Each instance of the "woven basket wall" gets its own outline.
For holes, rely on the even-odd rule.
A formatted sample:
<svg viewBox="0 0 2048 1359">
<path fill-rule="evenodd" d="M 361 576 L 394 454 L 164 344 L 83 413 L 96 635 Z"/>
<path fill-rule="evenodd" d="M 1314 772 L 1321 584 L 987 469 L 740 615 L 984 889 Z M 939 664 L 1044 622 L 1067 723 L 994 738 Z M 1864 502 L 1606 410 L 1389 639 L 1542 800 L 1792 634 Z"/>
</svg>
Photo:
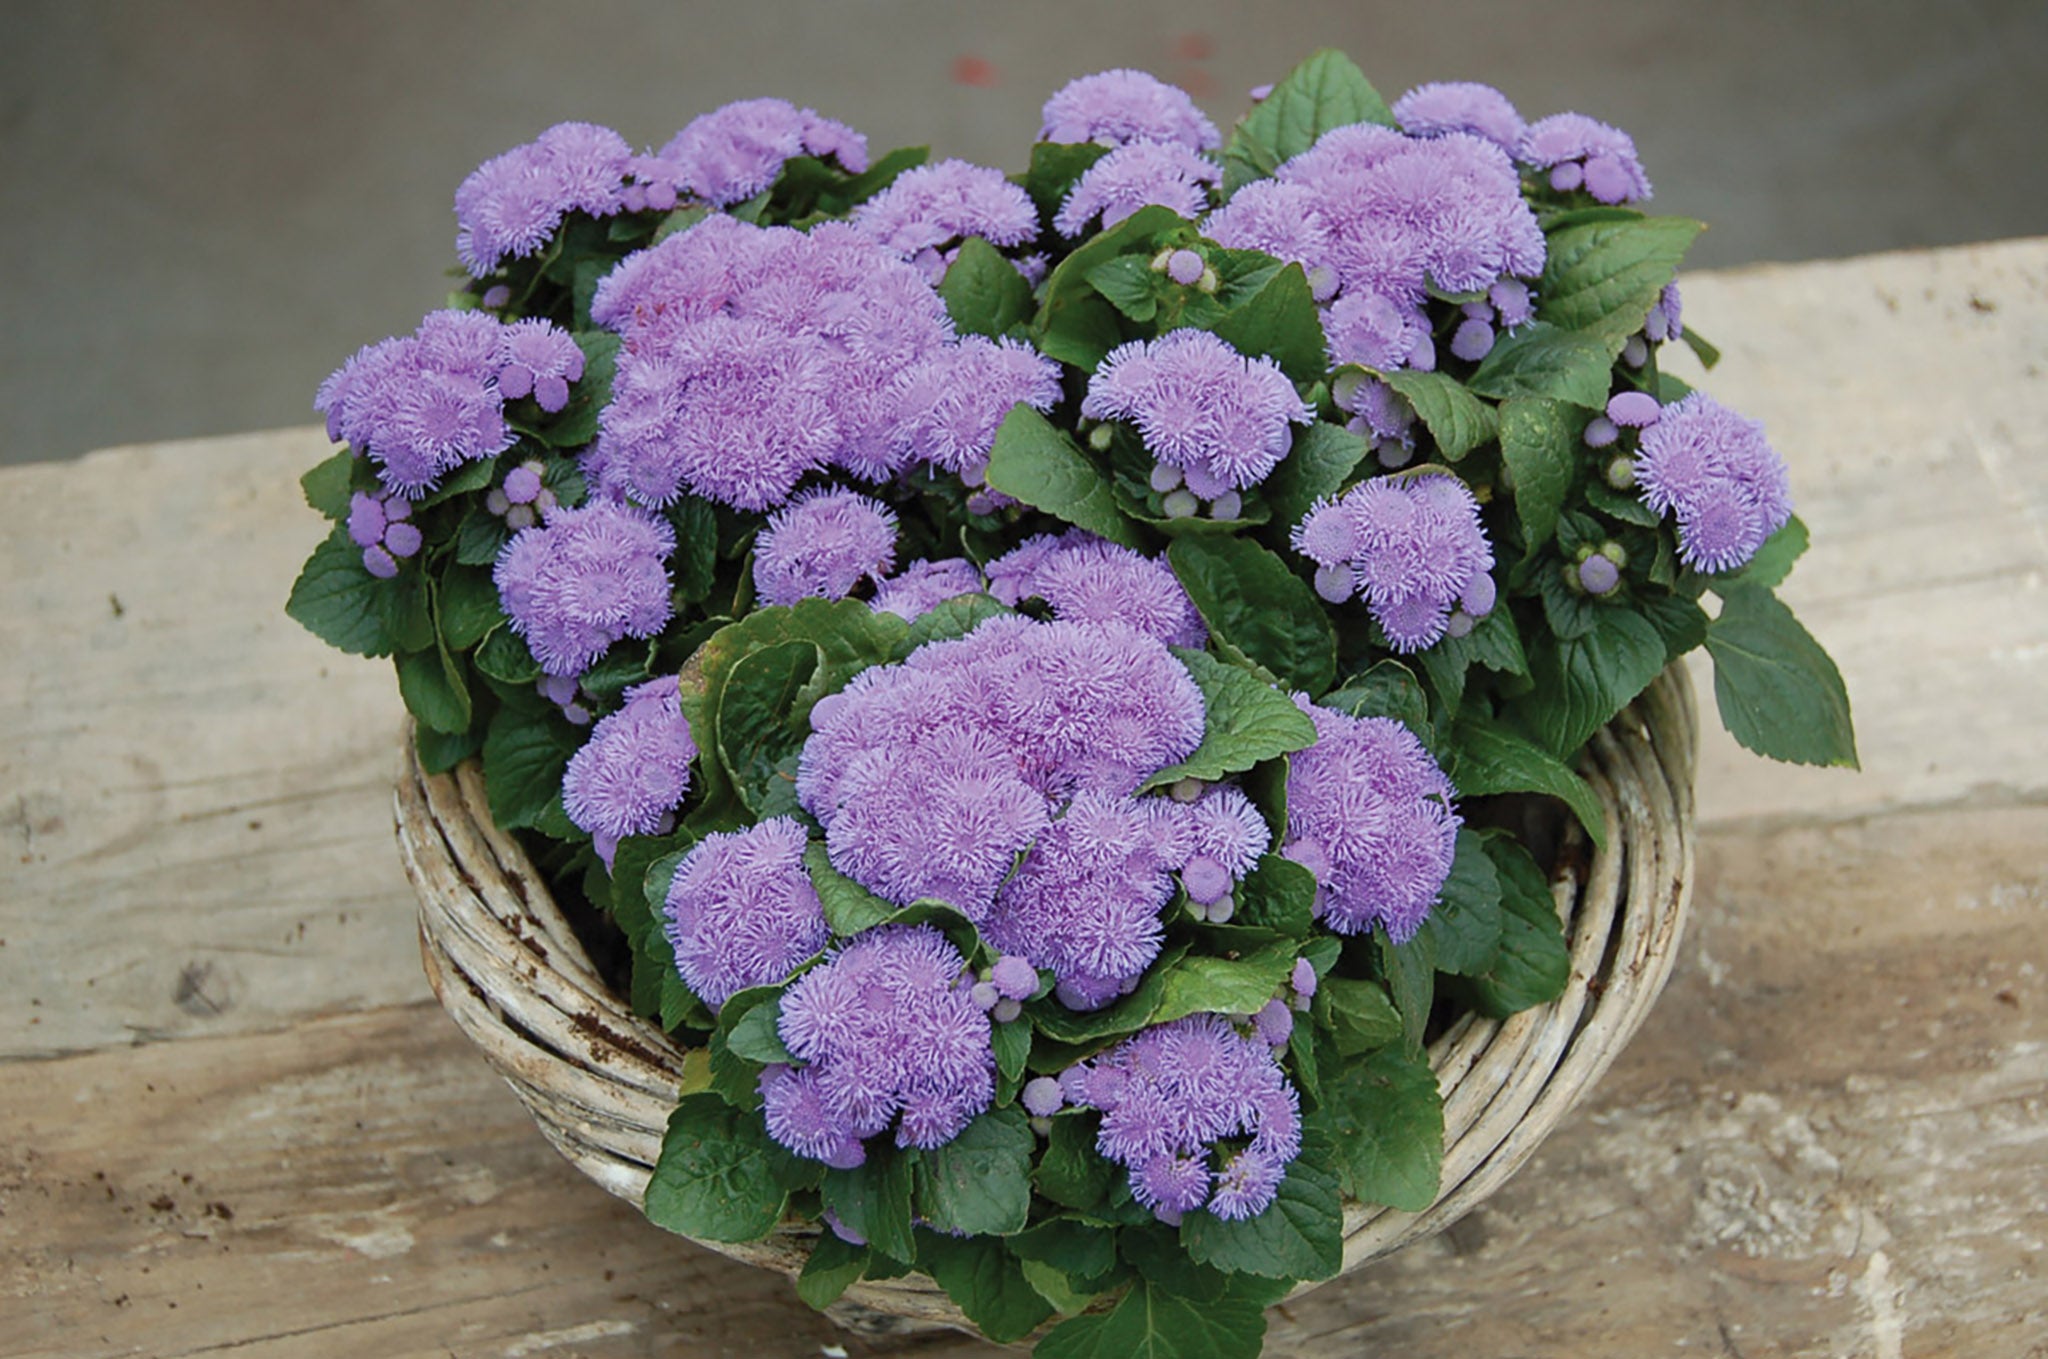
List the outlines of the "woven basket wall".
<svg viewBox="0 0 2048 1359">
<path fill-rule="evenodd" d="M 1698 719 L 1685 671 L 1673 667 L 1592 742 L 1581 767 L 1606 810 L 1606 847 L 1593 853 L 1583 879 L 1568 874 L 1553 885 L 1574 964 L 1566 993 L 1557 1001 L 1498 1022 L 1468 1015 L 1432 1043 L 1428 1052 L 1445 1100 L 1445 1157 L 1438 1199 L 1421 1214 L 1347 1203 L 1345 1272 L 1449 1225 L 1505 1182 L 1590 1088 L 1639 1026 L 1669 974 L 1689 900 L 1694 848 L 1693 775 Z M 424 967 L 441 1003 L 502 1074 L 559 1152 L 613 1194 L 640 1205 L 679 1084 L 683 1054 L 657 1026 L 635 1015 L 602 981 L 523 850 L 490 822 L 480 773 L 472 761 L 448 775 L 427 776 L 409 756 L 396 795 L 396 828 L 408 874 L 417 892 Z M 921 1276 L 856 1284 L 832 1313 L 846 1324 L 869 1330 L 969 1325 L 942 1292 Z M 704 1243 L 725 1255 L 794 1276 L 803 1266 L 816 1228 L 791 1229 L 754 1244 Z"/>
</svg>

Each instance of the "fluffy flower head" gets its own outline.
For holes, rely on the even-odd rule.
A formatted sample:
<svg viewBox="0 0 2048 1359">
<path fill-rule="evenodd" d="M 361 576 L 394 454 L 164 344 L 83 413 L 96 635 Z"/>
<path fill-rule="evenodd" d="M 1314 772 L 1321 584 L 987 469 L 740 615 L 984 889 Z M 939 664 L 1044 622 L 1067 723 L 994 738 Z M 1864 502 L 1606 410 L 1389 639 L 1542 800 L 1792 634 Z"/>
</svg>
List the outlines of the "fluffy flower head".
<svg viewBox="0 0 2048 1359">
<path fill-rule="evenodd" d="M 818 897 L 802 860 L 807 836 L 801 824 L 789 817 L 774 817 L 739 832 L 707 834 L 679 864 L 665 898 L 666 930 L 683 981 L 715 1011 L 739 990 L 778 983 L 827 944 L 829 932 Z"/>
<path fill-rule="evenodd" d="M 770 187 L 788 159 L 804 154 L 836 160 L 845 171 L 858 174 L 868 168 L 866 140 L 851 128 L 780 99 L 761 98 L 731 103 L 691 121 L 660 151 L 660 158 L 676 166 L 683 184 L 699 198 L 721 207 L 746 200 Z"/>
<path fill-rule="evenodd" d="M 1287 452 L 1291 438 L 1290 423 L 1307 423 L 1314 417 L 1284 373 L 1268 357 L 1248 358 L 1211 332 L 1183 328 L 1151 341 L 1133 340 L 1111 351 L 1091 378 L 1081 413 L 1092 419 L 1125 419 L 1136 425 L 1147 448 L 1161 462 L 1183 470 L 1195 495 L 1207 498 L 1260 483 Z"/>
<path fill-rule="evenodd" d="M 1133 142 L 1172 143 L 1193 151 L 1211 150 L 1221 145 L 1220 133 L 1184 91 L 1141 71 L 1121 67 L 1075 79 L 1053 94 L 1043 107 L 1040 140 L 1059 143 L 1100 142 L 1116 147 Z"/>
<path fill-rule="evenodd" d="M 1220 181 L 1221 171 L 1215 164 L 1182 144 L 1138 140 L 1119 147 L 1093 164 L 1074 185 L 1055 216 L 1054 227 L 1068 238 L 1080 236 L 1098 216 L 1104 229 L 1114 226 L 1147 205 L 1164 205 L 1189 220 L 1201 216 L 1208 206 L 1210 186 Z"/>
<path fill-rule="evenodd" d="M 524 638 L 544 670 L 550 675 L 577 676 L 622 637 L 647 638 L 658 632 L 671 615 L 670 588 L 664 562 L 676 543 L 667 522 L 631 506 L 601 501 L 581 507 L 549 510 L 543 524 L 520 531 L 501 551 L 494 570 L 495 584 L 514 631 Z"/>
<path fill-rule="evenodd" d="M 896 543 L 896 516 L 880 503 L 854 492 L 836 488 L 801 495 L 772 515 L 756 539 L 754 575 L 758 595 L 766 605 L 788 605 L 807 597 L 843 600 L 862 580 L 879 579 L 893 567 Z"/>
</svg>

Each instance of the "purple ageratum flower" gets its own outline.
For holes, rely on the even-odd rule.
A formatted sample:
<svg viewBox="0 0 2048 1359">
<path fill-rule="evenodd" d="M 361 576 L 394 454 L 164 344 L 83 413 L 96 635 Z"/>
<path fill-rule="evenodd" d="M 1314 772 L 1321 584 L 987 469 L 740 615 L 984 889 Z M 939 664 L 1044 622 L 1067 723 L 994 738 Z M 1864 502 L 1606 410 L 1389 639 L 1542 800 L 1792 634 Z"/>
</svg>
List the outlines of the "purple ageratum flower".
<svg viewBox="0 0 2048 1359">
<path fill-rule="evenodd" d="M 780 983 L 799 965 L 823 949 L 831 936 L 819 899 L 802 860 L 807 836 L 801 824 L 789 817 L 772 817 L 737 833 L 709 833 L 693 847 L 677 867 L 665 897 L 666 929 L 683 982 L 715 1011 L 741 989 Z"/>
<path fill-rule="evenodd" d="M 1791 512 L 1788 474 L 1785 465 L 1766 440 L 1761 423 L 1742 416 L 1697 391 L 1662 409 L 1655 422 L 1642 431 L 1633 469 L 1641 500 L 1657 513 L 1673 513 L 1678 519 L 1681 560 L 1698 570 L 1721 573 L 1745 565 L 1771 534 L 1788 522 Z"/>
<path fill-rule="evenodd" d="M 1202 224 L 1203 235 L 1227 248 L 1260 250 L 1281 260 L 1298 263 L 1310 272 L 1326 265 L 1330 251 L 1330 232 L 1320 213 L 1317 195 L 1309 186 L 1266 179 L 1244 184 L 1226 205 L 1209 214 Z"/>
<path fill-rule="evenodd" d="M 546 673 L 559 676 L 579 675 L 622 637 L 646 638 L 657 634 L 671 615 L 670 585 L 663 562 L 676 545 L 672 528 L 659 517 L 625 504 L 598 501 L 576 509 L 557 507 L 547 513 L 543 524 L 517 533 L 500 553 L 493 573 L 499 596 L 515 632 L 523 637 Z"/>
<path fill-rule="evenodd" d="M 1184 328 L 1152 341 L 1131 341 L 1111 351 L 1091 377 L 1081 414 L 1092 419 L 1127 419 L 1136 426 L 1148 449 L 1162 463 L 1182 470 L 1192 493 L 1206 499 L 1259 483 L 1285 455 L 1291 442 L 1290 423 L 1309 423 L 1314 416 L 1286 376 L 1268 357 L 1249 358 L 1210 332 Z"/>
<path fill-rule="evenodd" d="M 1192 149 L 1172 143 L 1141 141 L 1123 145 L 1095 162 L 1073 186 L 1054 218 L 1054 227 L 1063 237 L 1079 237 L 1099 215 L 1102 229 L 1113 227 L 1146 205 L 1164 205 L 1188 220 L 1200 217 L 1209 207 L 1209 187 L 1221 179 L 1219 166 Z"/>
<path fill-rule="evenodd" d="M 734 300 L 760 281 L 793 232 L 783 228 L 762 228 L 716 213 L 650 247 L 627 256 L 598 282 L 592 301 L 592 321 L 617 332 L 630 343 L 644 332 L 657 332 L 726 311 Z"/>
<path fill-rule="evenodd" d="M 1431 344 L 1429 319 L 1418 303 L 1398 302 L 1376 291 L 1354 291 L 1339 298 L 1323 315 L 1327 349 L 1332 368 L 1353 364 L 1381 371 L 1415 366 L 1414 361 Z"/>
<path fill-rule="evenodd" d="M 1281 182 L 1307 185 L 1331 234 L 1329 257 L 1346 291 L 1371 291 L 1400 304 L 1420 304 L 1430 282 L 1449 292 L 1480 291 L 1504 275 L 1536 277 L 1544 263 L 1544 237 L 1520 191 L 1520 180 L 1508 155 L 1486 139 L 1460 132 L 1415 139 L 1376 125 L 1359 124 L 1327 132 L 1311 149 L 1283 164 L 1275 174 Z"/>
<path fill-rule="evenodd" d="M 870 607 L 877 612 L 891 612 L 911 622 L 950 598 L 983 591 L 983 581 L 979 569 L 963 557 L 932 561 L 920 559 L 904 569 L 900 574 L 879 583 Z"/>
<path fill-rule="evenodd" d="M 487 277 L 507 260 L 535 254 L 552 236 L 568 211 L 581 211 L 598 217 L 616 213 L 622 205 L 622 189 L 633 158 L 631 147 L 614 131 L 587 123 L 563 123 L 547 130 L 540 138 L 487 161 L 464 180 L 455 195 L 458 258 L 475 278 Z"/>
<path fill-rule="evenodd" d="M 313 405 L 327 416 L 329 432 L 378 464 L 379 478 L 392 493 L 415 499 L 432 489 L 442 475 L 467 462 L 498 455 L 517 439 L 503 418 L 502 396 L 495 384 L 503 352 L 505 327 L 484 313 L 444 311 L 428 314 L 414 335 L 391 338 L 361 350 L 323 383 Z"/>
<path fill-rule="evenodd" d="M 1072 622 L 1121 623 L 1173 646 L 1203 647 L 1207 640 L 1206 626 L 1164 558 L 1153 559 L 1075 528 L 1060 536 L 1038 535 L 987 565 L 988 593 L 1012 608 L 1026 598 L 1043 598 L 1056 618 Z"/>
<path fill-rule="evenodd" d="M 1191 899 L 1206 906 L 1222 900 L 1242 878 L 1252 870 L 1270 845 L 1270 832 L 1263 818 L 1242 790 L 1233 785 L 1210 785 L 1193 804 L 1172 804 L 1188 835 L 1187 856 L 1179 872 Z"/>
<path fill-rule="evenodd" d="M 780 1000 L 780 1035 L 792 1054 L 808 1064 L 780 1079 L 801 1079 L 805 1085 L 765 1109 L 771 1136 L 795 1152 L 842 1166 L 861 1163 L 860 1140 L 879 1134 L 901 1115 L 896 1144 L 927 1149 L 947 1143 L 993 1102 L 995 1069 L 989 1019 L 972 1001 L 963 959 L 941 933 L 929 926 L 884 925 L 865 932 L 791 985 Z"/>
<path fill-rule="evenodd" d="M 1682 321 L 1682 300 L 1678 284 L 1674 281 L 1664 287 L 1646 319 L 1644 333 L 1650 341 L 1661 342 L 1682 338 L 1684 331 Z"/>
<path fill-rule="evenodd" d="M 967 637 L 922 646 L 901 664 L 873 668 L 815 707 L 797 775 L 797 799 L 825 828 L 834 867 L 899 905 L 929 894 L 948 901 L 982 923 L 1018 854 L 1034 843 L 1064 800 L 1084 790 L 1125 798 L 1149 775 L 1189 754 L 1201 740 L 1204 717 L 1200 692 L 1164 645 L 1120 625 L 1096 626 L 1005 616 L 986 621 Z"/>
<path fill-rule="evenodd" d="M 585 744 L 571 757 L 563 781 L 564 807 L 571 821 L 596 838 L 600 854 L 609 864 L 612 850 L 623 837 L 659 833 L 682 803 L 691 785 L 690 765 L 698 753 L 687 722 L 681 713 L 677 679 L 671 675 L 626 690 L 624 707 L 598 721 Z"/>
<path fill-rule="evenodd" d="M 1077 78 L 1053 94 L 1043 106 L 1040 141 L 1062 143 L 1099 142 L 1116 147 L 1135 142 L 1172 143 L 1193 151 L 1213 150 L 1221 145 L 1221 134 L 1184 91 L 1142 71 L 1121 68 Z"/>
<path fill-rule="evenodd" d="M 1061 1076 L 1061 1093 L 1074 1103 L 1103 1111 L 1096 1144 L 1100 1154 L 1129 1168 L 1132 1194 L 1168 1223 L 1205 1204 L 1220 1217 L 1239 1219 L 1256 1215 L 1271 1204 L 1288 1163 L 1298 1154 L 1300 1138 L 1298 1100 L 1266 1044 L 1221 1015 L 1199 1014 L 1149 1028 Z M 1221 1140 L 1251 1137 L 1251 1145 L 1226 1163 L 1211 1195 L 1210 1162 Z"/>
<path fill-rule="evenodd" d="M 538 318 L 516 321 L 504 327 L 502 365 L 495 374 L 500 395 L 515 400 L 531 394 L 544 411 L 559 412 L 567 405 L 569 384 L 582 378 L 586 356 L 568 332 L 550 322 Z"/>
<path fill-rule="evenodd" d="M 1528 125 L 1516 147 L 1517 160 L 1550 172 L 1552 186 L 1564 191 L 1582 187 L 1598 201 L 1611 204 L 1649 199 L 1652 187 L 1639 160 L 1632 140 L 1624 131 L 1583 115 L 1568 112 L 1553 115 Z"/>
<path fill-rule="evenodd" d="M 600 436 L 594 448 L 595 479 L 603 492 L 650 506 L 667 507 L 688 492 L 737 508 L 758 511 L 782 503 L 805 475 L 823 466 L 838 444 L 838 427 L 831 410 L 832 355 L 816 337 L 791 335 L 764 321 L 716 316 L 681 327 L 663 347 L 621 351 L 611 403 L 600 413 Z"/>
<path fill-rule="evenodd" d="M 1460 132 L 1482 137 L 1512 154 L 1517 147 L 1526 125 L 1514 106 L 1499 90 L 1483 84 L 1466 82 L 1437 82 L 1414 87 L 1394 103 L 1392 111 L 1401 128 L 1410 135 L 1424 137 Z"/>
<path fill-rule="evenodd" d="M 1443 636 L 1455 607 L 1476 618 L 1490 611 L 1494 594 L 1490 573 L 1494 560 L 1470 492 L 1455 476 L 1429 475 L 1403 479 L 1381 478 L 1361 483 L 1337 501 L 1319 501 L 1292 534 L 1294 547 L 1322 567 L 1316 584 L 1325 597 L 1339 603 L 1359 589 L 1396 650 L 1407 652 L 1429 646 Z"/>
<path fill-rule="evenodd" d="M 755 541 L 754 581 L 761 601 L 770 605 L 790 605 L 803 598 L 844 599 L 863 580 L 882 578 L 893 567 L 897 536 L 896 516 L 881 503 L 847 490 L 832 488 L 802 494 L 771 516 Z"/>
<path fill-rule="evenodd" d="M 1164 930 L 1158 912 L 1172 899 L 1172 870 L 1185 854 L 1159 823 L 1167 802 L 1083 791 L 1073 797 L 1060 817 L 1046 828 L 1014 874 L 1003 882 L 980 928 L 990 944 L 1055 973 L 1062 1002 L 1075 1009 L 1092 1009 L 1141 976 L 1159 952 Z"/>
<path fill-rule="evenodd" d="M 1450 872 L 1459 820 L 1451 807 L 1453 788 L 1431 755 L 1402 723 L 1386 717 L 1355 718 L 1319 707 L 1298 695 L 1295 701 L 1317 726 L 1317 743 L 1291 756 L 1287 783 L 1288 831 L 1281 853 L 1310 869 L 1318 881 L 1318 911 L 1325 925 L 1340 934 L 1357 934 L 1381 923 L 1397 943 L 1412 936 L 1436 900 Z"/>
<path fill-rule="evenodd" d="M 897 415 L 890 435 L 893 459 L 901 466 L 922 460 L 956 474 L 979 476 L 985 467 L 1001 422 L 1019 403 L 1041 412 L 1050 410 L 1060 396 L 1059 366 L 1022 341 L 970 335 L 932 350 L 896 378 L 889 397 Z"/>
<path fill-rule="evenodd" d="M 853 210 L 852 223 L 906 260 L 976 235 L 1000 247 L 1020 246 L 1035 238 L 1039 230 L 1038 214 L 1028 194 L 1000 171 L 955 158 L 906 170 L 887 188 Z"/>
<path fill-rule="evenodd" d="M 698 197 L 720 208 L 749 199 L 771 186 L 788 159 L 805 154 L 836 160 L 843 170 L 857 174 L 868 168 L 866 140 L 849 127 L 777 98 L 761 98 L 731 103 L 691 121 L 660 151 L 659 157 L 677 167 L 682 183 Z"/>
<path fill-rule="evenodd" d="M 816 1066 L 799 1069 L 777 1065 L 765 1069 L 758 1086 L 763 1099 L 762 1113 L 767 1132 L 775 1141 L 791 1151 L 837 1169 L 852 1169 L 864 1163 L 866 1152 L 859 1139 L 849 1131 L 846 1118 L 826 1099 Z"/>
</svg>

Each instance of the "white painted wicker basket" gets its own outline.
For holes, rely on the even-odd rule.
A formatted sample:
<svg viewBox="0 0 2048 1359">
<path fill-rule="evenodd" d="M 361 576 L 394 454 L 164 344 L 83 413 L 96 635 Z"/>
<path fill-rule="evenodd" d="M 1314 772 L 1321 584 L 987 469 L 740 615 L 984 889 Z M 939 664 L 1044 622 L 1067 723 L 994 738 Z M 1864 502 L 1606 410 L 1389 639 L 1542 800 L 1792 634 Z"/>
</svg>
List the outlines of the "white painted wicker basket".
<svg viewBox="0 0 2048 1359">
<path fill-rule="evenodd" d="M 1345 1213 L 1345 1273 L 1452 1223 L 1504 1183 L 1597 1080 L 1641 1023 L 1669 975 L 1689 901 L 1694 849 L 1693 779 L 1698 724 L 1691 686 L 1683 669 L 1672 668 L 1591 743 L 1581 767 L 1605 807 L 1606 841 L 1581 874 L 1567 868 L 1553 884 L 1572 953 L 1572 974 L 1562 998 L 1500 1022 L 1467 1015 L 1428 1048 L 1445 1102 L 1445 1156 L 1438 1199 L 1419 1214 L 1350 1202 Z M 472 761 L 448 775 L 427 776 L 409 756 L 396 793 L 396 824 L 407 872 L 418 894 L 423 966 L 442 1004 L 497 1068 L 559 1151 L 611 1193 L 640 1204 L 679 1085 L 684 1053 L 656 1025 L 640 1018 L 605 984 L 522 848 L 490 822 L 479 770 Z M 917 1275 L 855 1284 L 832 1314 L 845 1324 L 869 1331 L 970 1325 L 934 1284 Z M 704 1243 L 730 1257 L 793 1276 L 803 1267 L 816 1227 L 793 1225 L 756 1244 Z"/>
</svg>

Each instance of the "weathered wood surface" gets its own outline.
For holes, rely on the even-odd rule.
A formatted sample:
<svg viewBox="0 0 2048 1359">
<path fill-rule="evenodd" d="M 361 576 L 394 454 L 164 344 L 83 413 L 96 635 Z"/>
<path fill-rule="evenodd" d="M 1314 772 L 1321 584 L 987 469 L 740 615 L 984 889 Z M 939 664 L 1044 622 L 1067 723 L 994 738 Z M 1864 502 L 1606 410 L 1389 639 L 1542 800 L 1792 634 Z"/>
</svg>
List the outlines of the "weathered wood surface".
<svg viewBox="0 0 2048 1359">
<path fill-rule="evenodd" d="M 141 448 L 2 472 L 0 659 L 0 1037 L 0 1355 L 531 1355 L 989 1353 L 964 1337 L 875 1345 L 833 1330 L 776 1281 L 666 1236 L 566 1168 L 425 995 L 387 815 L 398 705 L 384 667 L 331 655 L 277 613 L 293 570 L 319 531 L 291 482 L 326 446 L 313 431 Z M 1594 1096 L 1514 1182 L 1453 1231 L 1274 1313 L 1274 1354 L 2048 1356 L 2048 608 L 2048 241 L 1689 278 L 1686 317 L 1729 351 L 1710 389 L 1768 423 L 1818 544 L 1784 592 L 1841 663 L 1857 704 L 1865 773 L 1783 770 L 1709 737 L 1699 789 L 1705 828 L 1694 928 L 1664 1002 Z"/>
</svg>

